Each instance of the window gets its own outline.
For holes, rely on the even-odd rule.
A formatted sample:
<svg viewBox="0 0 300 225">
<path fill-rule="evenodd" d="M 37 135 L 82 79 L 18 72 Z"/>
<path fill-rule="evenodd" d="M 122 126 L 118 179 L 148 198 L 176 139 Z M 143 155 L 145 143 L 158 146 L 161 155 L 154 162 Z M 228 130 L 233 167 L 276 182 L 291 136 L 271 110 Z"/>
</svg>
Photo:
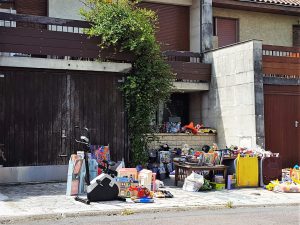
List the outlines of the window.
<svg viewBox="0 0 300 225">
<path fill-rule="evenodd" d="M 213 26 L 214 24 L 213 30 L 214 36 L 218 36 L 218 47 L 221 47 L 235 43 L 239 41 L 239 26 L 238 19 L 226 18 L 214 17 L 214 21 Z"/>
</svg>

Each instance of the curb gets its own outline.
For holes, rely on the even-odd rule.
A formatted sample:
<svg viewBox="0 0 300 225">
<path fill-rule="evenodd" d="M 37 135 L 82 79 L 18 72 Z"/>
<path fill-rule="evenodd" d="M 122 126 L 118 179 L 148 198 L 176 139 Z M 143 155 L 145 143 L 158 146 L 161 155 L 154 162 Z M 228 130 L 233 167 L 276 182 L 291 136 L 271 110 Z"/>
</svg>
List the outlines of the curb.
<svg viewBox="0 0 300 225">
<path fill-rule="evenodd" d="M 228 207 L 227 204 L 214 205 L 208 206 L 203 205 L 199 206 L 191 206 L 183 207 L 185 206 L 176 207 L 154 208 L 150 208 L 146 210 L 144 209 L 134 209 L 126 208 L 108 211 L 98 211 L 100 210 L 66 213 L 55 213 L 35 215 L 17 216 L 5 216 L 0 219 L 0 224 L 8 224 L 17 222 L 45 220 L 71 218 L 69 217 L 96 216 L 119 216 L 121 215 L 126 216 L 126 209 L 129 213 L 128 215 L 133 214 L 137 214 L 142 213 L 147 214 L 161 212 L 170 212 L 174 211 L 181 212 L 179 211 L 200 210 L 214 210 L 223 209 L 246 208 L 262 208 L 269 207 L 296 206 L 300 206 L 300 203 L 287 203 L 285 204 L 265 204 L 259 205 L 247 204 L 233 205 L 232 207 Z M 125 215 L 122 214 L 125 213 Z"/>
</svg>

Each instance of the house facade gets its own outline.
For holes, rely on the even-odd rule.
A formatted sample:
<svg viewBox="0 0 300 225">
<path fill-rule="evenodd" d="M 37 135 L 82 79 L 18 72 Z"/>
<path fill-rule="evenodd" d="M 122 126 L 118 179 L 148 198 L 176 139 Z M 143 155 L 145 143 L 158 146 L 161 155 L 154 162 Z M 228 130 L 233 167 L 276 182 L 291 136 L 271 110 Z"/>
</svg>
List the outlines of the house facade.
<svg viewBox="0 0 300 225">
<path fill-rule="evenodd" d="M 159 125 L 172 116 L 180 117 L 183 123 L 194 121 L 217 129 L 216 141 L 221 148 L 230 145 L 253 147 L 260 145 L 271 151 L 281 153 L 284 159 L 284 166 L 291 166 L 300 161 L 300 143 L 299 122 L 300 106 L 299 29 L 300 11 L 299 4 L 286 1 L 182 0 L 146 0 L 139 5 L 157 12 L 159 21 L 157 38 L 176 76 L 174 92 L 167 111 L 163 105 L 159 106 L 156 120 Z M 34 168 L 39 165 L 41 173 L 54 174 L 64 174 L 67 156 L 77 148 L 73 141 L 75 133 L 73 126 L 77 125 L 91 127 L 92 142 L 96 144 L 110 144 L 113 160 L 129 159 L 126 122 L 122 97 L 118 87 L 131 67 L 129 55 L 106 52 L 100 54 L 111 63 L 93 61 L 99 54 L 96 39 L 88 39 L 82 33 L 82 28 L 89 26 L 81 18 L 78 11 L 82 4 L 79 0 L 30 0 L 25 5 L 19 0 L 0 2 L 0 143 L 4 143 L 10 174 L 13 170 L 16 178 L 20 172 L 19 167 Z M 47 180 L 65 178 L 48 176 Z M 5 167 L 0 169 L 0 173 L 4 174 Z"/>
<path fill-rule="evenodd" d="M 202 112 L 204 121 L 218 129 L 218 143 L 222 146 L 233 144 L 237 145 L 254 147 L 259 145 L 273 152 L 279 152 L 283 160 L 283 166 L 288 167 L 300 163 L 300 130 L 298 125 L 300 117 L 300 92 L 299 79 L 300 73 L 299 48 L 300 44 L 299 37 L 300 1 L 212 1 L 213 5 L 212 11 L 213 19 L 213 50 L 205 52 L 205 62 L 212 63 L 212 76 L 210 90 L 203 99 Z"/>
</svg>

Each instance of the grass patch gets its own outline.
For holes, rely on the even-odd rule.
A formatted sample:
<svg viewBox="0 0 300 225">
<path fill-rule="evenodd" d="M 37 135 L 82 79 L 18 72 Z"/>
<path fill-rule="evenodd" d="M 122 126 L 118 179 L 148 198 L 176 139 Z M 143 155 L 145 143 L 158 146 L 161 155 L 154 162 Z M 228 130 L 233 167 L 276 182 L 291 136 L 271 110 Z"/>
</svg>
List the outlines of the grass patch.
<svg viewBox="0 0 300 225">
<path fill-rule="evenodd" d="M 134 211 L 133 211 L 129 209 L 126 209 L 122 211 L 121 214 L 122 216 L 126 216 L 134 214 Z"/>
<path fill-rule="evenodd" d="M 233 208 L 233 202 L 232 201 L 228 201 L 226 204 L 226 207 L 229 208 Z"/>
</svg>

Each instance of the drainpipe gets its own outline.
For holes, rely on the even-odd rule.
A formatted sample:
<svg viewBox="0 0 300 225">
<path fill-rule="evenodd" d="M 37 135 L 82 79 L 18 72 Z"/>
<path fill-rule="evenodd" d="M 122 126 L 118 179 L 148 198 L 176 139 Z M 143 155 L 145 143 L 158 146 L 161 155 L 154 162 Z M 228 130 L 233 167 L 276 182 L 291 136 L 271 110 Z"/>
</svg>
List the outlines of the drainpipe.
<svg viewBox="0 0 300 225">
<path fill-rule="evenodd" d="M 199 0 L 200 2 L 200 57 L 202 62 L 203 49 L 202 44 L 203 37 L 202 32 L 203 34 L 202 29 L 202 21 L 203 5 L 203 0 Z"/>
</svg>

